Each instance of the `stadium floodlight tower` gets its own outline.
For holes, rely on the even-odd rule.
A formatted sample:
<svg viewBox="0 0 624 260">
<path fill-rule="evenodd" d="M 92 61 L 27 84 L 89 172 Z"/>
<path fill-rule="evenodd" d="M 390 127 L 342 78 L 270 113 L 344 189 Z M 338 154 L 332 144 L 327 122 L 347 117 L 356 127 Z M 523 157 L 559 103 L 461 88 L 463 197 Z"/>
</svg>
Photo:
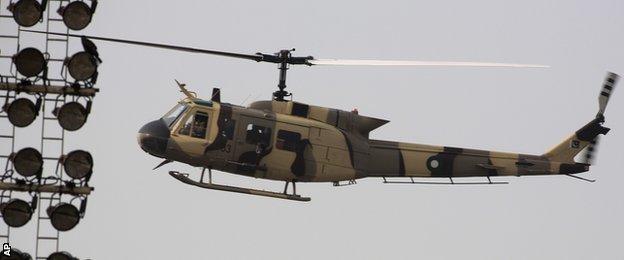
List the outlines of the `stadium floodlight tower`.
<svg viewBox="0 0 624 260">
<path fill-rule="evenodd" d="M 1 33 L 8 33 L 12 24 L 15 30 L 6 35 L 0 34 L 0 38 L 14 40 L 15 51 L 11 51 L 3 45 L 0 55 L 0 66 L 5 64 L 9 71 L 0 71 L 0 125 L 7 123 L 11 128 L 9 133 L 0 132 L 0 141 L 9 140 L 9 145 L 0 144 L 0 165 L 5 164 L 4 172 L 0 171 L 0 213 L 7 232 L 0 232 L 0 237 L 9 243 L 11 229 L 25 226 L 35 222 L 37 231 L 34 256 L 14 250 L 13 259 L 37 259 L 71 260 L 78 259 L 67 252 L 59 250 L 59 233 L 72 230 L 85 215 L 87 198 L 94 189 L 89 184 L 93 171 L 94 159 L 90 153 L 84 150 L 77 150 L 66 153 L 65 148 L 67 132 L 77 131 L 85 125 L 92 106 L 92 100 L 99 91 L 95 86 L 101 61 L 95 45 L 86 38 L 76 44 L 76 53 L 70 54 L 70 38 L 51 34 L 51 28 L 60 29 L 58 25 L 66 27 L 65 32 L 82 30 L 92 23 L 98 0 L 64 0 L 60 1 L 38 0 L 0 0 L 0 24 L 7 28 Z M 18 147 L 16 140 L 24 133 L 22 128 L 41 128 L 40 145 L 32 147 Z M 37 38 L 29 37 L 27 41 L 23 35 L 29 27 L 44 29 L 40 42 L 35 42 Z M 36 137 L 29 133 L 24 138 L 32 139 Z M 19 230 L 33 230 L 28 227 Z"/>
</svg>

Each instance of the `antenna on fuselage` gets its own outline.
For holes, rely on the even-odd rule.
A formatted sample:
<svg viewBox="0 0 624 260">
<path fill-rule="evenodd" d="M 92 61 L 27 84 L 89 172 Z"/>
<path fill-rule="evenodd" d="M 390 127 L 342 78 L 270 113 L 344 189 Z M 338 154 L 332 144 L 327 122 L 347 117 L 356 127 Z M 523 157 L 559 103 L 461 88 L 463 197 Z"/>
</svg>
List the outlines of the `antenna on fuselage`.
<svg viewBox="0 0 624 260">
<path fill-rule="evenodd" d="M 213 88 L 212 93 L 211 101 L 220 103 L 221 101 L 221 92 L 219 88 Z"/>
<path fill-rule="evenodd" d="M 186 89 L 186 84 L 182 83 L 181 83 L 175 79 L 174 79 L 180 89 L 180 90 L 191 102 L 195 99 L 197 98 L 197 94 L 195 92 L 191 92 Z"/>
</svg>

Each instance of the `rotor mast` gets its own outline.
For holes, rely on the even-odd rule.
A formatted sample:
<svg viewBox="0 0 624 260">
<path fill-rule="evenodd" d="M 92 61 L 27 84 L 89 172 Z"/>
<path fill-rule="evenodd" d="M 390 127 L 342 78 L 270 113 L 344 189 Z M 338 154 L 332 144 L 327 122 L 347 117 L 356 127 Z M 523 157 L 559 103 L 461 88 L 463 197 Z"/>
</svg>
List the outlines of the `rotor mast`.
<svg viewBox="0 0 624 260">
<path fill-rule="evenodd" d="M 277 101 L 285 101 L 285 98 L 293 95 L 284 89 L 287 87 L 286 82 L 287 71 L 291 64 L 296 65 L 306 65 L 310 66 L 312 65 L 309 61 L 315 59 L 311 56 L 299 57 L 293 57 L 292 52 L 296 50 L 294 49 L 289 49 L 281 50 L 273 55 L 260 53 L 256 53 L 257 56 L 258 54 L 261 58 L 256 61 L 261 62 L 259 61 L 275 63 L 279 64 L 278 67 L 279 73 L 278 90 L 273 93 L 273 99 Z"/>
<path fill-rule="evenodd" d="M 291 57 L 291 50 L 282 50 L 278 53 L 278 55 L 282 60 L 278 68 L 280 72 L 279 71 L 279 76 L 278 91 L 273 92 L 273 96 L 276 101 L 284 101 L 284 97 L 292 96 L 292 93 L 289 93 L 283 89 L 287 88 L 286 87 L 286 79 L 287 71 L 289 68 L 289 64 L 287 63 L 287 59 Z M 292 49 L 293 52 L 295 50 L 293 49 Z"/>
</svg>

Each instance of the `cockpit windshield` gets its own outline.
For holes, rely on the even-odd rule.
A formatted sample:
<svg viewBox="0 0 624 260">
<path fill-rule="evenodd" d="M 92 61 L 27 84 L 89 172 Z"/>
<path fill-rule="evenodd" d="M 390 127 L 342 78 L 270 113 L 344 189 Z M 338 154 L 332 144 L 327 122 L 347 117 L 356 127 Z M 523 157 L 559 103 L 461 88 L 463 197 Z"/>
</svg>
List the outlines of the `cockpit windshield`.
<svg viewBox="0 0 624 260">
<path fill-rule="evenodd" d="M 186 110 L 187 106 L 186 104 L 182 103 L 178 103 L 177 105 L 168 112 L 161 118 L 169 128 L 170 127 L 182 113 Z"/>
</svg>

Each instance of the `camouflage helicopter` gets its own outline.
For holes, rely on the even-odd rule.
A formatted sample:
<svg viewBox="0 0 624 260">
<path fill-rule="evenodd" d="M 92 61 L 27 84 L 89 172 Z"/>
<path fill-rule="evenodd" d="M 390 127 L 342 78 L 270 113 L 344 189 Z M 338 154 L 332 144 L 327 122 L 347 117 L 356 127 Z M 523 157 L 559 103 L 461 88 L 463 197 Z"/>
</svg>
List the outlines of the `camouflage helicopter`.
<svg viewBox="0 0 624 260">
<path fill-rule="evenodd" d="M 400 183 L 440 183 L 436 182 L 416 182 L 413 178 L 449 178 L 448 184 L 499 184 L 505 182 L 492 182 L 490 177 L 500 176 L 549 175 L 564 175 L 588 181 L 593 181 L 575 175 L 589 170 L 599 135 L 605 135 L 610 129 L 603 126 L 605 109 L 618 78 L 615 73 L 608 73 L 599 96 L 599 109 L 595 118 L 541 156 L 370 139 L 369 133 L 390 121 L 361 115 L 356 111 L 348 111 L 305 104 L 285 99 L 292 95 L 286 91 L 286 74 L 290 65 L 365 65 L 388 66 L 469 66 L 492 67 L 544 67 L 539 65 L 506 64 L 500 63 L 398 61 L 316 59 L 311 56 L 292 56 L 292 50 L 282 50 L 274 54 L 244 54 L 119 39 L 69 34 L 69 36 L 197 53 L 216 55 L 278 64 L 279 74 L 278 90 L 273 93 L 273 100 L 253 102 L 247 107 L 222 102 L 220 90 L 215 88 L 210 99 L 200 99 L 183 84 L 176 81 L 184 97 L 165 115 L 143 126 L 138 133 L 138 143 L 143 150 L 151 155 L 165 159 L 154 170 L 168 163 L 179 162 L 202 168 L 200 180 L 192 180 L 187 174 L 174 171 L 168 172 L 171 176 L 184 183 L 204 188 L 300 201 L 311 200 L 296 193 L 296 182 L 331 182 L 335 185 L 354 184 L 356 179 L 378 177 L 390 183 L 386 178 L 401 177 Z M 276 192 L 217 184 L 212 182 L 212 170 L 258 178 L 285 182 L 284 192 Z M 471 182 L 456 183 L 454 177 L 486 177 L 488 182 L 475 183 Z M 575 158 L 583 150 L 582 162 L 576 162 Z M 292 182 L 292 193 L 288 192 L 288 184 Z M 205 182 L 206 168 L 209 175 Z"/>
</svg>

